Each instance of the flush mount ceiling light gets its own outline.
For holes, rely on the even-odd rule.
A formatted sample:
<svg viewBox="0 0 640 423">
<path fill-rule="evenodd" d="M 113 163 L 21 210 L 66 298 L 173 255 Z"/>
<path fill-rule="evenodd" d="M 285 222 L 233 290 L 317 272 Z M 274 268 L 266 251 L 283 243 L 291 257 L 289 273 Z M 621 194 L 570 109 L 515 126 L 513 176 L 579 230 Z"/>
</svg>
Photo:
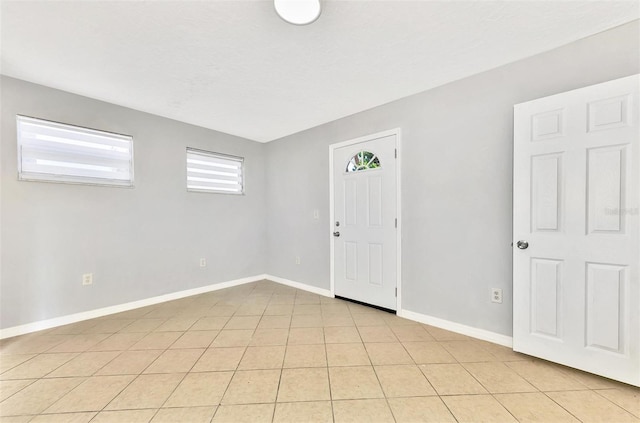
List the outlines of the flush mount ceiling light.
<svg viewBox="0 0 640 423">
<path fill-rule="evenodd" d="M 275 10 L 280 17 L 287 22 L 296 25 L 307 25 L 317 20 L 321 12 L 321 7 L 320 0 L 274 0 Z"/>
</svg>

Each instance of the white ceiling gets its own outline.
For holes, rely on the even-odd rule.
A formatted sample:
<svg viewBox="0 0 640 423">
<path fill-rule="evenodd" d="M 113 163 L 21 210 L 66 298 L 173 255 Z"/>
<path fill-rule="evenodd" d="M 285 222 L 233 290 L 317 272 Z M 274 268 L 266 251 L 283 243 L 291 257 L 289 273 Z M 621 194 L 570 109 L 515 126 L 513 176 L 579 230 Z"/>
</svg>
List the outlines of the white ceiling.
<svg viewBox="0 0 640 423">
<path fill-rule="evenodd" d="M 640 1 L 331 1 L 323 0 L 323 14 L 310 26 L 292 26 L 277 18 L 270 0 L 200 1 L 1 1 L 1 72 L 6 75 L 255 140 L 265 142 L 566 44 L 640 17 Z"/>
</svg>

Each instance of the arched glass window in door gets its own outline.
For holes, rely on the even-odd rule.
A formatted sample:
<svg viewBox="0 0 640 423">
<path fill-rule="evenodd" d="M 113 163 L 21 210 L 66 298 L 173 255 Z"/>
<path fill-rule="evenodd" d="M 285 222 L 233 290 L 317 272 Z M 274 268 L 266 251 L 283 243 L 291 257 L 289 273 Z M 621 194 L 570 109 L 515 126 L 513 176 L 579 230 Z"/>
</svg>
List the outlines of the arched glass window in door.
<svg viewBox="0 0 640 423">
<path fill-rule="evenodd" d="M 361 151 L 352 157 L 349 161 L 346 167 L 346 172 L 355 172 L 364 170 L 373 169 L 381 167 L 380 162 L 378 158 L 374 153 L 367 151 Z"/>
</svg>

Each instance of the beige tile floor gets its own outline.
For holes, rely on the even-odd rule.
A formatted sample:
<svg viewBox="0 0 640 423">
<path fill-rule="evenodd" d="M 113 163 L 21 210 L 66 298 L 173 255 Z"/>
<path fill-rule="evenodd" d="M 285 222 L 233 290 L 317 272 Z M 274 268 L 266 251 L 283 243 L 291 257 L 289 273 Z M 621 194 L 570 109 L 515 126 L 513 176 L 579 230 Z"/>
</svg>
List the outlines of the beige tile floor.
<svg viewBox="0 0 640 423">
<path fill-rule="evenodd" d="M 0 421 L 5 422 L 383 422 L 640 422 L 640 389 L 515 353 L 506 348 L 407 320 L 385 312 L 344 301 L 322 297 L 271 282 L 262 281 L 0 341 Z"/>
</svg>

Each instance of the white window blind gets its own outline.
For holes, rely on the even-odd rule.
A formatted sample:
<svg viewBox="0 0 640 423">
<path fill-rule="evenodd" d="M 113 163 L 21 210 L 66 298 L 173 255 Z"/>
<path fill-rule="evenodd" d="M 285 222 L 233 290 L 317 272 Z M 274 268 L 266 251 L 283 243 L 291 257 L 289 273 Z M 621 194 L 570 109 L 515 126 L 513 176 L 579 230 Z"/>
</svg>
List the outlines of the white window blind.
<svg viewBox="0 0 640 423">
<path fill-rule="evenodd" d="M 213 192 L 235 194 L 243 194 L 244 190 L 243 177 L 243 158 L 219 154 L 190 148 L 187 148 L 187 189 L 190 191 Z"/>
<path fill-rule="evenodd" d="M 133 186 L 133 142 L 132 137 L 17 115 L 18 161 L 19 180 L 99 184 L 104 185 Z"/>
</svg>

